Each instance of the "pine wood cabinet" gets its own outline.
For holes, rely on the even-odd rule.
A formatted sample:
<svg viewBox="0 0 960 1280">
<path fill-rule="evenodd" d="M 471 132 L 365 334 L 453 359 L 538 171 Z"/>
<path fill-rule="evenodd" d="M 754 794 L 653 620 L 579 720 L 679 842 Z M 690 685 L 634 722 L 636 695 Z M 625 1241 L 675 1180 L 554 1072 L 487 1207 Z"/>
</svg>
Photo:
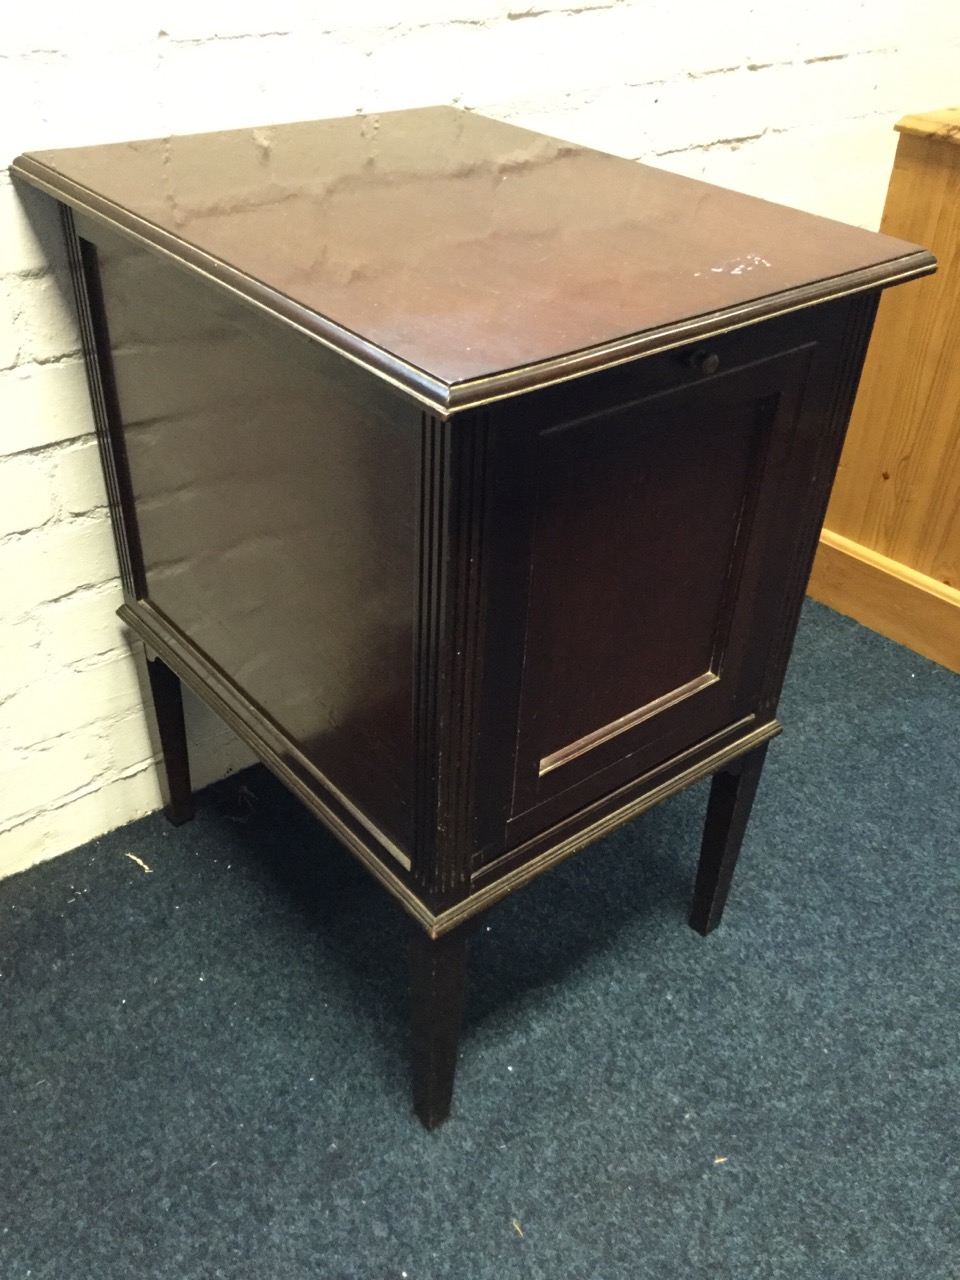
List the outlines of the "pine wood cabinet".
<svg viewBox="0 0 960 1280">
<path fill-rule="evenodd" d="M 936 277 L 883 298 L 809 586 L 811 596 L 960 673 L 960 358 L 960 107 L 905 117 L 897 126 L 900 136 L 881 226 L 883 232 L 921 241 L 935 252 L 942 265 Z"/>
</svg>

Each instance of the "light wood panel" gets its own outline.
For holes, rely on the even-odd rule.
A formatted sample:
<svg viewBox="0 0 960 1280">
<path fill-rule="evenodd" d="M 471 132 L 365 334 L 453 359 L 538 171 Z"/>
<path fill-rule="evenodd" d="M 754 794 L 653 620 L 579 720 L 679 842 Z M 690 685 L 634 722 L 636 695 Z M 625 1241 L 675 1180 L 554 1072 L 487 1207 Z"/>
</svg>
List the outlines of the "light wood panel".
<svg viewBox="0 0 960 1280">
<path fill-rule="evenodd" d="M 952 107 L 940 110 L 905 116 L 895 127 L 899 132 L 937 139 L 960 144 L 960 107 Z"/>
<path fill-rule="evenodd" d="M 960 591 L 955 590 L 828 530 L 823 530 L 815 570 L 818 600 L 915 651 L 955 671 L 960 671 Z"/>
<path fill-rule="evenodd" d="M 810 595 L 956 670 L 960 670 L 960 361 L 956 352 L 960 341 L 960 108 L 907 117 L 897 126 L 901 133 L 882 223 L 883 231 L 923 243 L 939 257 L 939 274 L 884 295 L 809 588 Z"/>
</svg>

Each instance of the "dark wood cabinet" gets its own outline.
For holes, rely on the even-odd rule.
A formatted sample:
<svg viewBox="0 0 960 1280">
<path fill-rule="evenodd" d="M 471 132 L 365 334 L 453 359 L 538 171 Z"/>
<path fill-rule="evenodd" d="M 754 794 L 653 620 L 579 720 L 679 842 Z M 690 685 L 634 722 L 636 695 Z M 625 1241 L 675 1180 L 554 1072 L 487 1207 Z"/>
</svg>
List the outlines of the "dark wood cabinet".
<svg viewBox="0 0 960 1280">
<path fill-rule="evenodd" d="M 362 861 L 413 917 L 412 970 L 416 1110 L 429 1126 L 450 1109 L 467 935 L 488 907 L 539 872 L 703 776 L 714 776 L 691 922 L 704 933 L 718 923 L 769 740 L 780 731 L 775 707 L 880 288 L 934 269 L 926 251 L 444 107 L 385 115 L 23 156 L 13 170 L 62 202 L 124 584 L 123 618 L 147 646 L 172 819 L 192 813 L 178 680 L 192 686 Z"/>
</svg>

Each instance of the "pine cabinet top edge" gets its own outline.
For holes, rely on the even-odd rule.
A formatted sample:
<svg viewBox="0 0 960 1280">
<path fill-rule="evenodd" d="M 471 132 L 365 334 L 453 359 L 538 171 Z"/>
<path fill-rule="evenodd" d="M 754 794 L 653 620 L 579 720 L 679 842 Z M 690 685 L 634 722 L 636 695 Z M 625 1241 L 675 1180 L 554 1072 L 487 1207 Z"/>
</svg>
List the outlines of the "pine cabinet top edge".
<svg viewBox="0 0 960 1280">
<path fill-rule="evenodd" d="M 898 121 L 894 127 L 898 132 L 928 139 L 934 141 L 941 141 L 960 146 L 960 106 L 956 106 L 923 113 L 909 114 Z"/>
</svg>

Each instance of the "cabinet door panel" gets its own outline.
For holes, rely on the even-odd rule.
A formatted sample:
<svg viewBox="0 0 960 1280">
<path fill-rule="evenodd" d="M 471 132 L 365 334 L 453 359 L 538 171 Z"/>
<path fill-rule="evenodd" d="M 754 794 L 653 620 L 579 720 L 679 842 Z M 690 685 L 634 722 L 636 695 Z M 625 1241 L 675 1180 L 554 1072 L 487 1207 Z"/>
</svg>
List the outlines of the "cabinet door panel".
<svg viewBox="0 0 960 1280">
<path fill-rule="evenodd" d="M 619 782 L 624 768 L 635 774 L 750 713 L 754 691 L 743 665 L 752 595 L 760 559 L 749 554 L 763 536 L 796 420 L 811 347 L 805 346 L 733 371 L 572 420 L 540 424 L 533 454 L 535 493 L 513 802 L 515 816 L 569 793 L 571 806 L 587 802 Z"/>
</svg>

